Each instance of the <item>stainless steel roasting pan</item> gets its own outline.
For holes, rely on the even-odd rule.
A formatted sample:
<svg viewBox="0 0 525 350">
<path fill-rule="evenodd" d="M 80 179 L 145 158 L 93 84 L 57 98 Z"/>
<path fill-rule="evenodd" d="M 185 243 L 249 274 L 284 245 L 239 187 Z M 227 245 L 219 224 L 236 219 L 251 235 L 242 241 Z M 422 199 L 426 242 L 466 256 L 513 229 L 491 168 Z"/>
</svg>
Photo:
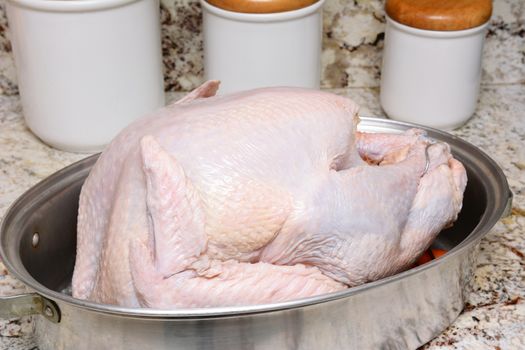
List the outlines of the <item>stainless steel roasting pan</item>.
<svg viewBox="0 0 525 350">
<path fill-rule="evenodd" d="M 333 294 L 267 305 L 175 310 L 131 309 L 93 303 L 75 299 L 63 292 L 70 284 L 75 258 L 76 236 L 76 219 L 79 191 L 97 156 L 87 158 L 57 172 L 29 190 L 12 205 L 3 221 L 0 234 L 1 256 L 10 273 L 35 291 L 31 294 L 1 299 L 0 317 L 35 314 L 35 336 L 41 350 L 79 349 L 297 349 L 413 349 L 427 342 L 445 329 L 460 313 L 464 305 L 463 293 L 468 289 L 479 241 L 509 209 L 512 197 L 505 176 L 495 162 L 473 145 L 444 132 L 425 128 L 432 138 L 450 143 L 454 154 L 466 167 L 469 179 L 462 212 L 454 226 L 442 232 L 434 243 L 435 247 L 450 250 L 448 254 L 437 260 L 390 277 Z M 359 130 L 370 132 L 401 132 L 415 125 L 374 118 L 362 118 Z"/>
</svg>

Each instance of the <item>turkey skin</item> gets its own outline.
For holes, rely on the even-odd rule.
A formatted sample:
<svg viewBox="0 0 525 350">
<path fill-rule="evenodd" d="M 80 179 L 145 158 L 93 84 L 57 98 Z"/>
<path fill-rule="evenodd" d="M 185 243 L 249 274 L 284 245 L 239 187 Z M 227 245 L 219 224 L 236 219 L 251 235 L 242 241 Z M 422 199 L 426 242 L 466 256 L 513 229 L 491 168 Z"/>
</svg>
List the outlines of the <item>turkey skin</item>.
<svg viewBox="0 0 525 350">
<path fill-rule="evenodd" d="M 358 106 L 349 99 L 325 92 L 295 88 L 268 88 L 215 97 L 218 81 L 209 81 L 179 101 L 132 124 L 121 132 L 103 152 L 91 171 L 81 190 L 78 217 L 77 253 L 72 286 L 73 297 L 128 307 L 177 308 L 243 305 L 275 302 L 333 292 L 388 276 L 407 268 L 426 249 L 441 230 L 454 222 L 461 208 L 467 179 L 464 166 L 452 157 L 448 144 L 434 142 L 416 128 L 401 134 L 361 133 L 356 131 Z"/>
</svg>

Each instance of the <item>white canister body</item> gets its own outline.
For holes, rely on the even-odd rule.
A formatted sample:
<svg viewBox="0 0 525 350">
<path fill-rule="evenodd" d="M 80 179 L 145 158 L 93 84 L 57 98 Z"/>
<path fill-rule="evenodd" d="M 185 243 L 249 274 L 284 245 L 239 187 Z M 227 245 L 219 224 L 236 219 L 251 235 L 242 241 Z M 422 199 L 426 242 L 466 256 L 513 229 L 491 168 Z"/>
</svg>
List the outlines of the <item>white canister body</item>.
<svg viewBox="0 0 525 350">
<path fill-rule="evenodd" d="M 201 0 L 203 12 L 204 58 L 205 79 L 216 79 L 221 81 L 220 93 L 226 93 L 267 86 L 291 86 L 313 88 L 319 88 L 321 71 L 322 7 L 324 0 L 319 1 L 307 7 L 287 12 L 258 14 L 233 12 L 221 9 Z"/>
<path fill-rule="evenodd" d="M 380 102 L 387 115 L 393 119 L 425 125 L 446 130 L 454 129 L 464 124 L 475 112 L 479 90 L 481 71 L 481 57 L 487 23 L 474 28 L 456 31 L 437 31 L 417 29 L 398 23 L 387 16 L 380 91 Z"/>
<path fill-rule="evenodd" d="M 66 151 L 83 152 L 100 151 L 123 128 L 137 118 L 164 105 L 164 98 L 158 0 L 108 0 L 76 1 L 7 0 L 7 12 L 24 116 L 28 127 L 47 144 Z"/>
</svg>

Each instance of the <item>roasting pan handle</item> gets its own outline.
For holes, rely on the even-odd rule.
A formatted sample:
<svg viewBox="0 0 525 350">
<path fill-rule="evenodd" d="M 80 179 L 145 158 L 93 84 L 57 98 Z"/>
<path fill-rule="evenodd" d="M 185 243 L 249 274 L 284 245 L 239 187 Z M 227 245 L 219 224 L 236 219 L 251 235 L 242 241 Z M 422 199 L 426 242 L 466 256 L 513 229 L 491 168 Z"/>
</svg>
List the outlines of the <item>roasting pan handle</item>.
<svg viewBox="0 0 525 350">
<path fill-rule="evenodd" d="M 54 323 L 59 323 L 61 318 L 60 311 L 57 304 L 54 301 L 47 299 L 36 293 L 29 293 L 27 294 L 23 294 L 5 297 L 0 297 L 0 318 L 12 318 L 30 315 L 42 315 L 50 321 Z"/>
</svg>

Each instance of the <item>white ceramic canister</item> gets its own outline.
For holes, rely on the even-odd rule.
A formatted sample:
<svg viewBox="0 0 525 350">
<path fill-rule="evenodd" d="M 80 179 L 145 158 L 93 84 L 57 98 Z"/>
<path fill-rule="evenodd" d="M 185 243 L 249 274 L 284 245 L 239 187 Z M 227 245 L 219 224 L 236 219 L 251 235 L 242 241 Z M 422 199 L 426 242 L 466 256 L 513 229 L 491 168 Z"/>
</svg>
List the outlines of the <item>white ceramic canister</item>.
<svg viewBox="0 0 525 350">
<path fill-rule="evenodd" d="M 386 4 L 387 19 L 381 76 L 380 101 L 383 109 L 390 118 L 447 130 L 453 129 L 462 125 L 472 116 L 476 109 L 481 75 L 481 58 L 484 39 L 492 9 L 490 0 L 444 0 L 439 2 L 426 0 L 416 2 L 408 0 L 388 0 Z"/>
<path fill-rule="evenodd" d="M 77 152 L 92 152 L 101 150 L 120 130 L 135 119 L 164 105 L 164 98 L 158 0 L 7 0 L 7 14 L 24 116 L 28 127 L 46 143 L 58 149 Z"/>
<path fill-rule="evenodd" d="M 320 86 L 322 34 L 322 7 L 325 0 L 265 1 L 201 1 L 203 12 L 204 57 L 205 79 L 217 79 L 221 81 L 220 93 L 225 93 L 267 86 L 290 86 L 316 88 Z M 232 3 L 232 10 L 221 8 L 211 3 Z M 299 8 L 290 10 L 285 5 L 293 6 L 299 4 Z M 246 3 L 259 6 L 241 8 Z M 300 7 L 300 3 L 311 3 L 304 7 Z M 283 3 L 285 7 L 271 7 Z M 238 12 L 240 11 L 257 11 L 258 13 Z"/>
</svg>

